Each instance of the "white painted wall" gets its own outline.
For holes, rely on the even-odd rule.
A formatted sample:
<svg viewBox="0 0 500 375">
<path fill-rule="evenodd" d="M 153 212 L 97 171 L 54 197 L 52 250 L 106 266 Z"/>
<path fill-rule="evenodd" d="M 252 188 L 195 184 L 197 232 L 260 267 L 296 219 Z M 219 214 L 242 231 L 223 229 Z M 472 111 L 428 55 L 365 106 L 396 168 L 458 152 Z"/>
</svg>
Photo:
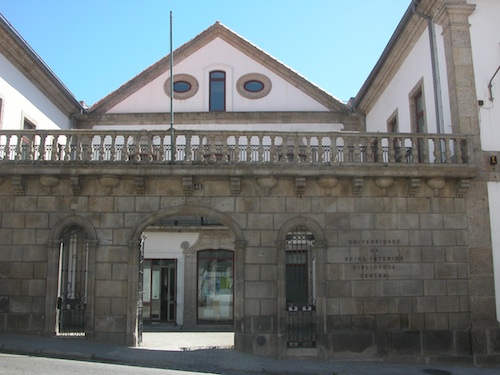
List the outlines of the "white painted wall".
<svg viewBox="0 0 500 375">
<path fill-rule="evenodd" d="M 66 116 L 20 72 L 2 55 L 0 55 L 0 97 L 3 102 L 1 110 L 0 123 L 0 128 L 7 129 L 22 129 L 25 116 L 39 129 L 54 129 L 58 128 L 67 129 L 70 127 L 70 119 Z"/>
<path fill-rule="evenodd" d="M 257 62 L 220 39 L 216 38 L 205 46 L 174 66 L 174 74 L 186 73 L 192 75 L 198 80 L 200 87 L 196 95 L 188 100 L 174 100 L 174 112 L 208 112 L 208 71 L 220 69 L 226 71 L 226 111 L 324 111 L 328 109 Z M 164 83 L 170 77 L 170 73 L 166 72 L 109 110 L 109 113 L 170 112 L 170 98 L 164 93 Z M 237 80 L 243 75 L 249 73 L 260 73 L 265 75 L 272 81 L 272 90 L 266 97 L 254 100 L 245 98 L 238 94 L 236 87 Z"/>
<path fill-rule="evenodd" d="M 483 101 L 484 105 L 478 107 L 481 136 L 481 146 L 484 151 L 500 151 L 500 71 L 493 79 L 493 76 L 500 65 L 500 2 L 496 0 L 468 0 L 468 3 L 477 5 L 475 11 L 469 18 L 472 49 L 477 98 Z M 497 319 L 500 323 L 500 182 L 488 182 L 488 194 L 492 243 L 495 290 Z M 488 86 L 491 80 L 492 86 L 491 95 Z M 493 100 L 489 100 L 492 95 Z"/>
<path fill-rule="evenodd" d="M 367 115 L 366 120 L 367 132 L 387 132 L 387 124 L 392 115 L 397 111 L 399 127 L 400 132 L 411 132 L 410 94 L 417 86 L 419 82 L 423 82 L 423 92 L 424 96 L 427 130 L 430 134 L 438 132 L 437 126 L 435 100 L 431 58 L 429 36 L 428 30 L 425 30 L 408 56 L 398 71 Z M 449 107 L 448 90 L 443 42 L 441 35 L 441 27 L 436 25 L 436 43 L 438 51 L 437 57 L 439 64 L 440 79 L 443 104 L 443 113 L 445 133 L 451 132 L 451 117 Z"/>
<path fill-rule="evenodd" d="M 474 70 L 476 86 L 477 98 L 484 101 L 484 106 L 478 106 L 479 110 L 482 149 L 486 151 L 500 151 L 500 71 L 492 81 L 493 102 L 489 99 L 490 95 L 488 85 L 494 74 L 500 65 L 500 1 L 496 0 L 469 0 L 468 3 L 477 5 L 475 11 L 469 18 L 471 26 L 470 30 L 473 55 Z"/>
<path fill-rule="evenodd" d="M 176 317 L 176 325 L 183 325 L 184 301 L 184 280 L 185 258 L 181 244 L 186 241 L 192 246 L 198 239 L 199 233 L 178 233 L 154 231 L 147 231 L 143 233 L 147 236 L 144 244 L 145 248 L 145 259 L 177 259 L 177 283 L 176 296 L 177 300 Z"/>
<path fill-rule="evenodd" d="M 500 215 L 498 214 L 500 211 L 500 182 L 488 182 L 488 186 L 489 206 L 491 231 L 492 235 L 493 251 L 494 282 L 495 286 L 495 294 L 497 319 L 500 323 L 500 229 Z"/>
</svg>

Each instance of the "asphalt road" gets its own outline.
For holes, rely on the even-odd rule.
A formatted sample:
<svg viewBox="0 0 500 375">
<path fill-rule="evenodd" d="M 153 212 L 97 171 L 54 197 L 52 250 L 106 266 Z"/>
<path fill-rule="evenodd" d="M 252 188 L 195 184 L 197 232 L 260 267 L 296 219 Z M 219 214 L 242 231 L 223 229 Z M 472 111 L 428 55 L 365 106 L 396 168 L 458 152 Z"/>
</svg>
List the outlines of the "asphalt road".
<svg viewBox="0 0 500 375">
<path fill-rule="evenodd" d="M 201 373 L 149 368 L 92 362 L 36 357 L 20 355 L 4 354 L 0 354 L 0 374 L 3 375 L 63 375 L 86 375 L 90 374 L 97 375 L 103 374 L 110 375 L 133 375 L 137 374 L 146 375 L 193 375 Z M 216 374 L 204 373 L 206 375 L 214 375 Z"/>
</svg>

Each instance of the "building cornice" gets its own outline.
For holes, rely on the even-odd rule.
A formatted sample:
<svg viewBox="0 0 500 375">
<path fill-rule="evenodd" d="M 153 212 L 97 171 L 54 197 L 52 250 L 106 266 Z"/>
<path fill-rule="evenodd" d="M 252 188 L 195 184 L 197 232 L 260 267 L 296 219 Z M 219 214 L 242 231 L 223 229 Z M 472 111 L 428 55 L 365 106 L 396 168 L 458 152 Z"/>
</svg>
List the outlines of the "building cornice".
<svg viewBox="0 0 500 375">
<path fill-rule="evenodd" d="M 354 113 L 350 112 L 330 112 L 326 111 L 320 112 L 280 111 L 269 112 L 183 112 L 175 113 L 175 125 L 221 124 L 295 124 L 299 123 L 304 124 L 313 123 L 328 124 L 344 124 L 344 130 L 359 130 L 362 122 L 362 118 Z M 84 114 L 75 116 L 75 123 L 77 128 L 82 129 L 90 129 L 95 126 L 130 125 L 138 126 L 145 125 L 163 125 L 170 124 L 170 113 L 124 113 L 110 114 L 86 113 Z"/>
</svg>

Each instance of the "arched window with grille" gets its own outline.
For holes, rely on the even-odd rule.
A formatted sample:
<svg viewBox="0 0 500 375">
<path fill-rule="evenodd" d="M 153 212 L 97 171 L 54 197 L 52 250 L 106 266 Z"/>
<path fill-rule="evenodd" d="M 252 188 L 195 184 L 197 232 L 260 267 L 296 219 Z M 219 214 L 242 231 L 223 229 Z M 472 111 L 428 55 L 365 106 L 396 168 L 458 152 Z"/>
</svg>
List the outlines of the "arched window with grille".
<svg viewBox="0 0 500 375">
<path fill-rule="evenodd" d="M 301 307 L 313 303 L 314 299 L 314 285 L 313 281 L 314 265 L 312 253 L 312 249 L 314 242 L 314 237 L 312 233 L 304 227 L 295 227 L 292 231 L 287 233 L 286 240 L 285 256 L 286 262 L 286 292 L 287 306 L 297 306 Z"/>
<path fill-rule="evenodd" d="M 87 301 L 88 285 L 88 274 L 89 252 L 88 240 L 87 235 L 83 228 L 77 226 L 73 226 L 65 230 L 61 238 L 59 254 L 59 272 L 58 295 L 57 305 L 58 311 L 58 334 L 85 335 L 85 313 Z"/>
<path fill-rule="evenodd" d="M 287 316 L 287 345 L 289 348 L 300 347 L 315 347 L 316 338 L 315 289 L 314 285 L 315 273 L 315 267 L 313 250 L 314 242 L 314 235 L 305 227 L 296 227 L 286 235 L 285 257 L 285 276 Z"/>
</svg>

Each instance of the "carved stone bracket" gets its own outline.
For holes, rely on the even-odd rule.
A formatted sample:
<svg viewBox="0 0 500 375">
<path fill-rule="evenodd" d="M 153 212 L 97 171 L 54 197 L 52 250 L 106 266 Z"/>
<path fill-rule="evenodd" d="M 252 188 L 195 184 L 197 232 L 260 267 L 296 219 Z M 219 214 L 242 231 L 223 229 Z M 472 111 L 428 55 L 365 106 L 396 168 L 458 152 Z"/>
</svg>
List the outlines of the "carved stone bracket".
<svg viewBox="0 0 500 375">
<path fill-rule="evenodd" d="M 447 181 L 443 178 L 429 178 L 431 179 L 427 179 L 426 182 L 427 186 L 433 190 L 434 194 L 434 196 L 438 196 L 439 195 L 439 191 L 445 186 L 446 182 Z"/>
<path fill-rule="evenodd" d="M 81 185 L 79 176 L 71 176 L 69 179 L 71 184 L 72 192 L 73 190 L 73 195 L 78 196 L 80 196 L 82 193 Z"/>
<path fill-rule="evenodd" d="M 193 181 L 193 177 L 191 176 L 187 177 L 183 177 L 182 179 L 182 182 L 183 192 L 185 196 L 189 196 L 193 194 L 194 188 Z"/>
<path fill-rule="evenodd" d="M 52 195 L 52 189 L 59 184 L 60 180 L 59 177 L 52 175 L 40 175 L 39 180 L 41 185 L 47 188 L 50 195 L 51 193 Z"/>
<path fill-rule="evenodd" d="M 231 177 L 230 180 L 230 187 L 231 195 L 234 196 L 239 195 L 241 191 L 241 179 L 238 177 Z"/>
<path fill-rule="evenodd" d="M 257 183 L 260 188 L 264 189 L 264 191 L 266 195 L 270 195 L 271 189 L 275 187 L 276 186 L 278 181 L 276 177 L 270 176 L 265 176 L 263 177 L 258 177 L 257 179 Z"/>
<path fill-rule="evenodd" d="M 134 178 L 135 186 L 135 191 L 136 195 L 144 195 L 145 193 L 145 180 L 143 176 L 138 176 Z"/>
<path fill-rule="evenodd" d="M 324 177 L 319 177 L 317 181 L 319 186 L 324 189 L 325 195 L 329 195 L 328 196 L 332 194 L 332 190 L 336 187 L 338 183 L 338 179 L 330 176 L 322 176 Z"/>
<path fill-rule="evenodd" d="M 355 196 L 359 196 L 361 195 L 364 184 L 364 179 L 361 177 L 354 177 L 352 181 L 352 195 Z"/>
<path fill-rule="evenodd" d="M 408 181 L 408 196 L 410 197 L 414 197 L 417 193 L 420 187 L 420 179 L 418 178 L 410 178 Z"/>
<path fill-rule="evenodd" d="M 118 186 L 120 182 L 120 178 L 116 176 L 109 175 L 105 175 L 100 177 L 99 176 L 99 181 L 102 186 L 105 187 L 107 195 L 111 195 L 112 193 L 114 188 Z"/>
<path fill-rule="evenodd" d="M 297 196 L 301 196 L 304 194 L 306 186 L 306 178 L 304 177 L 296 177 L 295 180 L 295 193 Z"/>
<path fill-rule="evenodd" d="M 375 184 L 380 190 L 381 188 L 382 195 L 385 196 L 387 195 L 387 190 L 391 187 L 392 187 L 394 183 L 394 179 L 387 177 L 382 177 L 380 178 L 376 178 L 375 180 Z"/>
<path fill-rule="evenodd" d="M 25 184 L 24 177 L 21 175 L 15 175 L 17 176 L 12 176 L 12 183 L 16 195 L 25 195 Z"/>
<path fill-rule="evenodd" d="M 468 179 L 459 179 L 456 184 L 456 191 L 457 197 L 461 198 L 465 197 L 466 194 L 470 186 L 470 180 Z"/>
</svg>

